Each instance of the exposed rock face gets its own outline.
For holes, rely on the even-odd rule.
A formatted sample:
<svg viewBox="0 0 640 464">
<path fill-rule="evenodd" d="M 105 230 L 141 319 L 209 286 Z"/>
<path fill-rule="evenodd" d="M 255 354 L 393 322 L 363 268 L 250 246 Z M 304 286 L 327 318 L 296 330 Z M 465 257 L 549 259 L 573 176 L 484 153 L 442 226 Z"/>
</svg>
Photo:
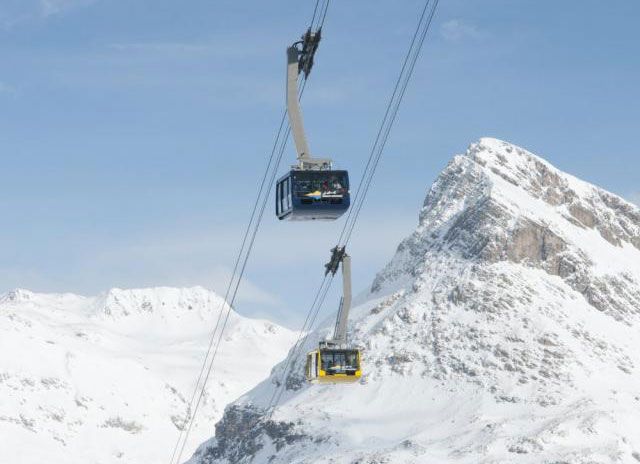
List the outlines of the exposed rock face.
<svg viewBox="0 0 640 464">
<path fill-rule="evenodd" d="M 222 421 L 231 424 L 241 409 L 254 414 L 269 405 L 274 392 L 284 384 L 284 394 L 276 409 L 239 434 L 203 444 L 190 464 L 255 463 L 490 463 L 572 463 L 637 462 L 640 451 L 640 417 L 640 210 L 622 199 L 560 171 L 524 149 L 493 139 L 480 139 L 462 155 L 454 157 L 429 190 L 415 232 L 400 243 L 396 255 L 374 280 L 369 301 L 354 309 L 350 338 L 363 348 L 366 375 L 360 384 L 348 386 L 309 386 L 303 382 L 303 356 L 297 357 L 284 380 L 281 365 L 275 367 L 270 379 L 236 402 Z M 276 442 L 259 424 L 266 419 L 291 426 L 286 433 L 302 438 Z M 308 336 L 302 354 L 331 330 L 330 318 L 323 329 Z M 250 445 L 250 454 L 237 451 Z M 305 437 L 324 437 L 315 442 Z"/>
<path fill-rule="evenodd" d="M 225 412 L 224 419 L 217 423 L 215 428 L 216 446 L 209 448 L 203 458 L 205 462 L 223 458 L 235 462 L 239 462 L 248 458 L 253 458 L 263 447 L 263 437 L 267 437 L 277 452 L 287 445 L 302 441 L 312 441 L 312 438 L 296 431 L 296 425 L 292 422 L 275 421 L 264 417 L 261 411 L 251 407 L 240 407 L 232 404 Z M 301 421 L 298 421 L 297 426 L 301 425 Z M 238 437 L 243 437 L 239 441 Z"/>
<path fill-rule="evenodd" d="M 575 290 L 581 293 L 597 308 L 619 318 L 625 313 L 638 313 L 640 306 L 638 275 L 631 272 L 612 274 L 597 272 L 589 247 L 604 248 L 600 238 L 615 246 L 619 254 L 625 254 L 625 247 L 640 249 L 640 214 L 638 208 L 605 191 L 560 172 L 544 161 L 520 148 L 492 139 L 484 139 L 469 148 L 466 155 L 455 157 L 435 183 L 425 201 L 418 230 L 400 245 L 397 256 L 375 280 L 372 288 L 374 292 L 397 276 L 416 273 L 428 252 L 455 253 L 465 259 L 481 263 L 512 262 L 559 276 Z M 619 293 L 625 293 L 625 301 L 619 301 Z"/>
</svg>

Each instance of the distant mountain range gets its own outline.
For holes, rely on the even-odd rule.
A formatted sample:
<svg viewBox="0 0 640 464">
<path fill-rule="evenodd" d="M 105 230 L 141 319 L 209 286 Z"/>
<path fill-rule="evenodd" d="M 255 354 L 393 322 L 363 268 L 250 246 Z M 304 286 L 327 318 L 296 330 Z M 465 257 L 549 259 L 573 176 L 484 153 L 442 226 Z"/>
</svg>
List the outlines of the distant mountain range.
<svg viewBox="0 0 640 464">
<path fill-rule="evenodd" d="M 96 297 L 88 298 L 71 294 L 39 294 L 24 290 L 16 290 L 0 296 L 0 463 L 33 464 L 147 464 L 168 462 L 179 433 L 187 418 L 189 401 L 216 319 L 223 307 L 222 298 L 203 288 L 150 288 L 131 290 L 114 289 Z M 189 453 L 212 433 L 215 422 L 221 418 L 225 405 L 265 378 L 274 364 L 283 358 L 298 334 L 267 321 L 248 319 L 232 311 L 221 349 L 185 451 Z"/>
</svg>

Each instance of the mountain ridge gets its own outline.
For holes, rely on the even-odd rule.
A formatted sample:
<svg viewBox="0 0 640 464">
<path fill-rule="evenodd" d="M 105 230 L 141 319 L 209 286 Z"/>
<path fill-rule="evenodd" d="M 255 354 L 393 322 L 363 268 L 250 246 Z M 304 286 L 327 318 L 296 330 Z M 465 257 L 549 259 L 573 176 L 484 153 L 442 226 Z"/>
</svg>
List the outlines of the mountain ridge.
<svg viewBox="0 0 640 464">
<path fill-rule="evenodd" d="M 143 289 L 112 289 L 94 297 L 65 294 L 48 294 L 16 289 L 0 296 L 0 434 L 3 444 L 0 448 L 0 462 L 14 462 L 19 455 L 21 463 L 54 462 L 69 464 L 92 462 L 107 464 L 158 462 L 167 459 L 189 412 L 189 400 L 210 339 L 210 333 L 220 312 L 229 308 L 220 296 L 201 287 L 187 288 L 156 287 Z M 221 415 L 226 404 L 267 376 L 272 365 L 283 357 L 298 334 L 268 321 L 245 318 L 232 311 L 225 336 L 225 350 L 217 357 L 213 375 L 206 390 L 186 450 L 190 451 L 209 434 L 210 427 Z M 245 369 L 237 369 L 238 357 L 242 358 Z"/>
<path fill-rule="evenodd" d="M 563 172 L 524 149 L 496 139 L 485 138 L 471 145 L 464 155 L 455 156 L 434 182 L 421 209 L 417 229 L 400 244 L 394 257 L 374 279 L 368 301 L 354 308 L 349 338 L 363 348 L 364 374 L 359 385 L 307 386 L 303 376 L 304 355 L 296 358 L 283 380 L 283 364 L 274 367 L 271 377 L 229 406 L 216 428 L 216 437 L 202 445 L 188 464 L 243 464 L 251 462 L 348 464 L 449 462 L 454 463 L 550 463 L 637 462 L 640 458 L 640 438 L 630 432 L 640 426 L 640 394 L 635 386 L 640 345 L 636 339 L 640 313 L 640 209 L 606 191 Z M 307 336 L 302 351 L 312 350 L 330 331 L 331 319 Z M 274 391 L 283 382 L 286 387 L 277 408 L 265 412 Z"/>
</svg>

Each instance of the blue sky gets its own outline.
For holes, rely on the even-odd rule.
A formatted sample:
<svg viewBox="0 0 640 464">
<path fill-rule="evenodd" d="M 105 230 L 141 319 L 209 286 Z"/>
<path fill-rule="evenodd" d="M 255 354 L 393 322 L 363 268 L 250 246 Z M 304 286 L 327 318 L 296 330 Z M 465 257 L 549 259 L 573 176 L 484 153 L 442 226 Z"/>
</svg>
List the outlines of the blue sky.
<svg viewBox="0 0 640 464">
<path fill-rule="evenodd" d="M 223 289 L 284 104 L 285 47 L 304 31 L 315 2 L 282 0 L 268 2 L 133 0 L 3 0 L 0 4 L 0 128 L 0 293 L 15 287 L 94 294 L 114 286 L 197 285 Z M 632 0 L 605 3 L 589 0 L 578 2 L 485 0 L 481 2 L 442 0 L 351 247 L 357 289 L 365 289 L 378 269 L 391 257 L 399 240 L 413 230 L 427 187 L 451 157 L 483 135 L 501 138 L 531 149 L 561 168 L 634 201 L 640 201 L 638 133 L 640 118 L 640 40 L 637 31 L 640 3 Z M 331 156 L 357 182 L 417 18 L 420 1 L 332 1 L 317 61 L 302 104 L 312 151 L 319 156 Z M 258 240 L 237 307 L 242 314 L 266 316 L 295 327 L 305 313 L 341 224 L 281 224 L 270 213 Z M 290 144 L 285 165 L 295 157 Z"/>
</svg>

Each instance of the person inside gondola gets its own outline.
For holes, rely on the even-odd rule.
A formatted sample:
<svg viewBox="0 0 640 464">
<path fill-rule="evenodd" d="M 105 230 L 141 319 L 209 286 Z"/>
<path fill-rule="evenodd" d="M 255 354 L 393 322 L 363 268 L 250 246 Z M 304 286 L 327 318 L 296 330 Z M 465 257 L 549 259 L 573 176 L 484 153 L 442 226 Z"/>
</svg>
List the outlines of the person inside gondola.
<svg viewBox="0 0 640 464">
<path fill-rule="evenodd" d="M 333 178 L 332 181 L 332 189 L 333 189 L 335 193 L 342 193 L 343 187 L 339 180 L 337 178 Z"/>
<path fill-rule="evenodd" d="M 327 371 L 333 371 L 334 369 L 334 364 L 333 360 L 329 360 L 327 364 Z"/>
</svg>

